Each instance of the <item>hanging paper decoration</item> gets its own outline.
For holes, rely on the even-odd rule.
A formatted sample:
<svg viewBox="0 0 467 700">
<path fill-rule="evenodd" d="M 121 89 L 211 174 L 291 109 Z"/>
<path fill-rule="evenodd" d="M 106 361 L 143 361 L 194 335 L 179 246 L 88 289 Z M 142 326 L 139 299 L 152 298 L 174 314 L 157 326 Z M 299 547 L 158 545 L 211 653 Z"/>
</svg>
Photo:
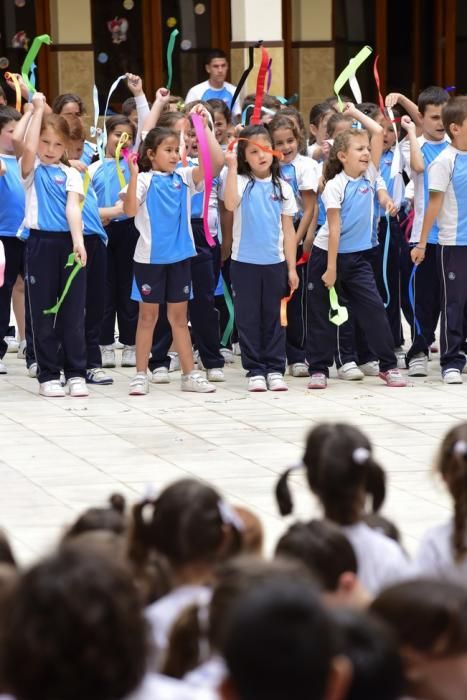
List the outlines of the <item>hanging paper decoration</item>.
<svg viewBox="0 0 467 700">
<path fill-rule="evenodd" d="M 186 40 L 186 39 L 181 42 L 180 46 L 182 50 L 186 51 L 192 48 L 192 43 L 190 40 Z"/>
<path fill-rule="evenodd" d="M 166 22 L 166 25 L 170 28 L 171 28 L 175 27 L 177 23 L 177 19 L 174 17 L 169 17 Z"/>
<path fill-rule="evenodd" d="M 134 7 L 134 1 L 132 0 L 124 0 L 123 5 L 124 9 L 128 11 L 131 11 Z"/>
<path fill-rule="evenodd" d="M 19 8 L 21 8 L 25 6 L 26 4 L 26 0 L 15 0 L 15 5 Z"/>
<path fill-rule="evenodd" d="M 119 44 L 127 40 L 127 35 L 129 27 L 128 21 L 124 18 L 115 17 L 114 19 L 107 22 L 108 29 L 112 36 L 112 43 Z"/>
<path fill-rule="evenodd" d="M 9 61 L 7 57 L 0 57 L 0 68 L 1 70 L 5 70 L 9 65 Z"/>
<path fill-rule="evenodd" d="M 194 10 L 195 14 L 200 15 L 204 14 L 206 11 L 206 6 L 202 3 L 198 3 L 194 6 Z"/>
<path fill-rule="evenodd" d="M 12 38 L 11 43 L 12 48 L 19 48 L 27 50 L 29 46 L 29 38 L 25 31 L 21 30 L 15 34 Z"/>
<path fill-rule="evenodd" d="M 173 52 L 176 38 L 179 33 L 179 29 L 174 29 L 171 33 L 168 44 L 167 49 L 167 64 L 168 80 L 166 88 L 170 90 L 172 85 L 173 71 Z"/>
<path fill-rule="evenodd" d="M 97 59 L 99 63 L 105 64 L 109 59 L 108 53 L 102 52 L 98 54 Z"/>
</svg>

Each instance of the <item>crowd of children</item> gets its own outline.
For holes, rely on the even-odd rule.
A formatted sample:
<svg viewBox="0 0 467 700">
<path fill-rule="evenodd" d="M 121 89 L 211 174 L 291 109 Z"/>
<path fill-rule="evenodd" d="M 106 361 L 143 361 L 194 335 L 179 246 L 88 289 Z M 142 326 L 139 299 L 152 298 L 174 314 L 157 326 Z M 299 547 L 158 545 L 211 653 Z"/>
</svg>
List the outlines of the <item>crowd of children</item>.
<svg viewBox="0 0 467 700">
<path fill-rule="evenodd" d="M 224 365 L 239 351 L 250 391 L 287 391 L 286 370 L 293 377 L 308 377 L 308 389 L 325 389 L 334 362 L 339 380 L 362 380 L 365 375 L 378 376 L 390 387 L 404 387 L 408 377 L 425 377 L 439 321 L 442 380 L 448 384 L 461 384 L 467 350 L 464 317 L 467 295 L 462 266 L 467 237 L 467 211 L 463 203 L 467 192 L 467 97 L 450 97 L 443 88 L 429 87 L 420 94 L 417 105 L 398 92 L 387 95 L 385 112 L 372 103 L 338 105 L 334 97 L 311 107 L 308 134 L 299 111 L 266 94 L 259 119 L 251 94 L 230 113 L 233 86 L 225 82 L 226 57 L 215 51 L 207 65 L 210 81 L 191 90 L 185 105 L 160 88 L 150 108 L 139 76 L 128 74 L 127 84 L 134 96 L 123 104 L 121 113 L 108 117 L 96 143 L 87 142 L 83 123 L 84 105 L 79 95 L 60 94 L 49 107 L 43 94 L 36 92 L 21 115 L 9 106 L 0 107 L 0 191 L 3 203 L 0 215 L 0 238 L 6 261 L 4 283 L 0 290 L 0 373 L 5 373 L 12 298 L 20 337 L 19 356 L 25 358 L 29 375 L 38 379 L 41 396 L 88 396 L 88 384 L 112 384 L 117 329 L 122 366 L 137 368 L 129 389 L 131 395 L 148 394 L 150 383 L 168 384 L 170 369 L 180 369 L 183 391 L 212 392 L 226 379 Z M 411 328 L 411 339 L 403 337 L 402 313 Z"/>
<path fill-rule="evenodd" d="M 276 484 L 276 498 L 281 515 L 290 515 L 294 505 L 288 477 L 291 472 L 304 471 L 309 488 L 322 507 L 322 519 L 290 522 L 271 553 L 264 554 L 262 522 L 249 510 L 230 503 L 209 483 L 186 478 L 172 483 L 157 492 L 154 488 L 128 510 L 122 495 L 113 494 L 107 507 L 91 507 L 65 528 L 56 548 L 28 569 L 20 569 L 6 535 L 0 536 L 0 697 L 12 700 L 59 698 L 70 700 L 191 700 L 306 700 L 462 700 L 467 692 L 467 590 L 465 584 L 467 552 L 467 423 L 450 428 L 440 445 L 435 468 L 452 497 L 453 515 L 444 523 L 433 527 L 423 536 L 413 559 L 406 553 L 398 529 L 379 513 L 386 496 L 386 472 L 373 456 L 371 442 L 357 427 L 339 422 L 316 424 L 308 434 L 301 463 L 285 471 Z"/>
</svg>

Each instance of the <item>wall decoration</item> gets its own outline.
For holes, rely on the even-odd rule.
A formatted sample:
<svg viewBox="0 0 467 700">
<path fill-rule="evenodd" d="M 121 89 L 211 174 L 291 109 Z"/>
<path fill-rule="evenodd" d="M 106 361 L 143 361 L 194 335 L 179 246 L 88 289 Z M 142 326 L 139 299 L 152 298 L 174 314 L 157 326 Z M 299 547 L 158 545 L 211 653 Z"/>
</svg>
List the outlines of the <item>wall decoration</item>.
<svg viewBox="0 0 467 700">
<path fill-rule="evenodd" d="M 119 44 L 127 40 L 127 35 L 129 27 L 128 21 L 124 18 L 115 17 L 114 19 L 107 22 L 108 29 L 112 36 L 112 43 Z"/>
</svg>

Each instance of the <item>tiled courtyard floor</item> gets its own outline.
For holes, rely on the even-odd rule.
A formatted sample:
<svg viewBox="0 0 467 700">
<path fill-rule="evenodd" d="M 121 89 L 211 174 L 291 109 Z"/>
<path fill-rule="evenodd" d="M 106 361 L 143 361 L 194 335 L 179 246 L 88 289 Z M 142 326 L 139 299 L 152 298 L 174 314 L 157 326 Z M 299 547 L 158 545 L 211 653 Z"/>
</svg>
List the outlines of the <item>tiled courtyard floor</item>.
<svg viewBox="0 0 467 700">
<path fill-rule="evenodd" d="M 389 474 L 389 495 L 383 511 L 400 525 L 406 547 L 413 552 L 424 529 L 449 517 L 450 505 L 442 485 L 432 473 L 432 461 L 441 436 L 456 422 L 467 419 L 467 386 L 444 386 L 440 381 L 438 360 L 430 362 L 430 377 L 414 379 L 407 389 L 389 389 L 378 378 L 367 378 L 362 382 L 331 381 L 327 391 L 307 391 L 305 379 L 288 378 L 289 392 L 248 395 L 240 359 L 226 368 L 227 383 L 219 384 L 216 395 L 196 395 L 179 391 L 179 373 L 171 374 L 171 385 L 152 387 L 148 397 L 128 397 L 128 380 L 133 371 L 119 368 L 113 372 L 114 386 L 91 389 L 90 399 L 40 399 L 37 382 L 26 375 L 24 363 L 11 354 L 6 357 L 9 374 L 0 377 L 0 524 L 7 530 L 21 562 L 28 562 L 53 543 L 65 525 L 87 506 L 103 504 L 110 493 L 119 491 L 132 503 L 144 492 L 148 482 L 160 487 L 177 478 L 193 476 L 210 481 L 234 503 L 247 505 L 261 517 L 266 531 L 266 546 L 269 551 L 288 521 L 278 516 L 273 493 L 278 474 L 300 458 L 306 429 L 323 420 L 352 421 L 368 433 L 375 447 L 375 454 Z M 319 512 L 300 475 L 294 476 L 295 516 L 309 517 Z"/>
</svg>

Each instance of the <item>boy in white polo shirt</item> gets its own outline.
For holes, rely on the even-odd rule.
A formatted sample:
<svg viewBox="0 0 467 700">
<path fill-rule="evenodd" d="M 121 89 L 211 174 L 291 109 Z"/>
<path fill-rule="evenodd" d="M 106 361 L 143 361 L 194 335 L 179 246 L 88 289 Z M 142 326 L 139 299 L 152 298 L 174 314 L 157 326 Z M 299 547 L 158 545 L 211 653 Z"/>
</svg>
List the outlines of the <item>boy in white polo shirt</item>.
<svg viewBox="0 0 467 700">
<path fill-rule="evenodd" d="M 420 241 L 411 253 L 413 263 L 418 264 L 424 260 L 428 234 L 437 218 L 439 227 L 438 263 L 441 283 L 441 367 L 444 384 L 462 384 L 462 372 L 466 362 L 462 347 L 465 338 L 464 325 L 464 312 L 467 302 L 467 277 L 465 273 L 467 266 L 467 97 L 461 96 L 451 100 L 443 107 L 442 114 L 443 123 L 447 133 L 452 141 L 428 168 L 429 203 L 425 213 Z"/>
</svg>

